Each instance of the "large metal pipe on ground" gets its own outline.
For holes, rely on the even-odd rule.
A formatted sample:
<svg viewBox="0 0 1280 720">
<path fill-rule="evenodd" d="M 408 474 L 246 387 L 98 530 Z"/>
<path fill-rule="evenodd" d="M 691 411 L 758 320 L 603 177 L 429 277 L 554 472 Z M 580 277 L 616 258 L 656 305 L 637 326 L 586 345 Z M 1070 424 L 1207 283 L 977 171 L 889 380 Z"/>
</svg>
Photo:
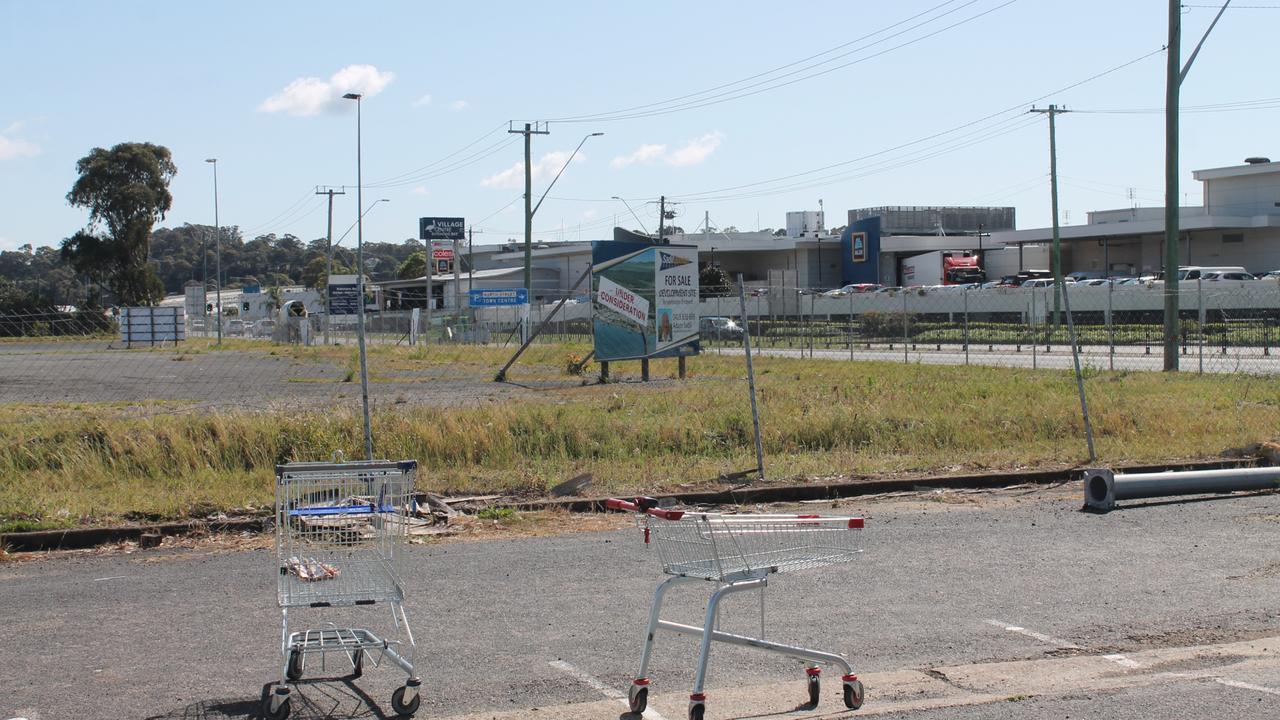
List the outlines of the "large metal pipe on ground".
<svg viewBox="0 0 1280 720">
<path fill-rule="evenodd" d="M 1114 508 L 1117 501 L 1168 496 L 1221 493 L 1280 489 L 1280 467 L 1266 467 L 1189 471 L 1174 471 L 1150 473 L 1118 474 L 1106 469 L 1089 469 L 1084 471 L 1085 509 L 1105 512 Z"/>
</svg>

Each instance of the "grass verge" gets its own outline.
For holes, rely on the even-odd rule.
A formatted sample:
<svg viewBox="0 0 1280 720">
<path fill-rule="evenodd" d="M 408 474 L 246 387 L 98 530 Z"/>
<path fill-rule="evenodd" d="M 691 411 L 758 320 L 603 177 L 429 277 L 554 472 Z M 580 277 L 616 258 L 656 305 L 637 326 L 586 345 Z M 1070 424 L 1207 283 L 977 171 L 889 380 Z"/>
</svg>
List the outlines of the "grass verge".
<svg viewBox="0 0 1280 720">
<path fill-rule="evenodd" d="M 419 487 L 444 492 L 541 494 L 550 486 L 585 471 L 597 477 L 592 492 L 649 492 L 714 485 L 717 476 L 754 466 L 752 425 L 741 358 L 706 356 L 690 361 L 690 379 L 584 385 L 564 373 L 569 346 L 534 347 L 510 375 L 518 381 L 536 379 L 544 385 L 514 401 L 448 409 L 383 403 L 373 415 L 376 454 L 390 458 L 417 458 L 422 464 Z M 132 519 L 180 518 L 273 503 L 273 465 L 289 461 L 328 459 L 336 449 L 357 458 L 363 445 L 358 400 L 342 407 L 260 413 L 245 411 L 142 413 L 108 405 L 0 406 L 0 521 L 11 527 L 54 527 Z M 770 479 L 995 470 L 1084 462 L 1083 428 L 1072 374 L 1057 371 L 840 362 L 763 357 L 756 359 L 766 465 Z M 1273 438 L 1280 423 L 1280 384 L 1246 376 L 1094 372 L 1087 381 L 1101 463 L 1146 462 L 1213 456 L 1231 448 Z M 425 384 L 436 378 L 488 380 L 510 350 L 458 347 L 425 349 L 371 348 L 371 372 L 419 371 Z M 674 375 L 674 361 L 654 362 L 654 376 Z M 323 347 L 318 351 L 346 362 L 351 350 Z M 614 367 L 614 376 L 626 380 L 635 368 Z"/>
</svg>

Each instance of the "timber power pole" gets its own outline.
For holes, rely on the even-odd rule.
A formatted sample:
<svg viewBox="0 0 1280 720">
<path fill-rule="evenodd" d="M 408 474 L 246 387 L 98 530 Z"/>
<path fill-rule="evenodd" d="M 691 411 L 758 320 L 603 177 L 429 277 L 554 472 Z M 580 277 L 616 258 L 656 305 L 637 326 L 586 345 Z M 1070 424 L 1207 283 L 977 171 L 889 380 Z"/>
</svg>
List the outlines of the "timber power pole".
<svg viewBox="0 0 1280 720">
<path fill-rule="evenodd" d="M 330 187 L 318 186 L 315 192 L 316 195 L 328 195 L 327 234 L 327 258 L 325 288 L 325 310 L 324 343 L 329 346 L 330 340 L 329 289 L 330 280 L 333 270 L 333 244 L 332 235 L 333 201 L 334 195 L 344 195 L 346 191 Z"/>
<path fill-rule="evenodd" d="M 508 128 L 509 134 L 522 134 L 524 138 L 525 212 L 524 267 L 524 285 L 531 302 L 533 298 L 532 277 L 532 230 L 533 208 L 531 195 L 532 191 L 531 152 L 531 135 L 548 135 L 549 131 L 544 123 L 523 123 L 523 129 Z"/>
<path fill-rule="evenodd" d="M 1166 179 L 1164 269 L 1164 371 L 1175 371 L 1179 370 L 1179 262 L 1180 258 L 1179 237 L 1179 117 L 1180 87 L 1208 36 L 1229 5 L 1230 0 L 1226 0 L 1191 54 L 1184 66 L 1180 65 L 1181 23 L 1181 0 L 1169 0 L 1165 117 L 1166 125 L 1166 148 L 1165 171 Z"/>
<path fill-rule="evenodd" d="M 1055 116 L 1068 111 L 1051 103 L 1046 110 L 1033 108 L 1030 112 L 1048 114 L 1049 122 L 1051 189 L 1052 236 L 1052 267 L 1055 283 L 1053 318 L 1054 326 L 1058 323 L 1060 317 L 1064 277 L 1062 267 L 1059 217 L 1056 154 L 1056 131 Z"/>
<path fill-rule="evenodd" d="M 664 244 L 664 223 L 666 212 L 665 199 L 665 195 L 660 196 L 660 202 L 658 234 L 657 244 Z"/>
</svg>

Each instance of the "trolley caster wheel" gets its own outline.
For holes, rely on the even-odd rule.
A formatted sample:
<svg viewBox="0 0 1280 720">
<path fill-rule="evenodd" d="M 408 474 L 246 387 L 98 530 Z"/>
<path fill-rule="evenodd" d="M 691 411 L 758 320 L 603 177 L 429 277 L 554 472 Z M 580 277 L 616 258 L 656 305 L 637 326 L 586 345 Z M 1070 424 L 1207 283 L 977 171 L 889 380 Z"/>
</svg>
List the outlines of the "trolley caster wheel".
<svg viewBox="0 0 1280 720">
<path fill-rule="evenodd" d="M 863 705 L 865 698 L 865 690 L 863 684 L 853 676 L 853 679 L 846 679 L 844 683 L 843 692 L 844 705 L 851 710 L 857 710 Z"/>
<path fill-rule="evenodd" d="M 291 710 L 290 701 L 285 688 L 275 688 L 262 700 L 262 716 L 264 720 L 285 720 L 289 715 Z M 278 694 L 281 689 L 285 690 L 285 696 L 283 700 L 276 709 L 272 712 L 272 702 L 274 697 Z"/>
<path fill-rule="evenodd" d="M 357 679 L 361 677 L 363 673 L 363 668 L 365 651 L 362 649 L 357 651 L 357 653 L 353 661 L 353 669 L 350 677 L 353 679 Z"/>
<path fill-rule="evenodd" d="M 808 706 L 815 707 L 819 704 L 820 696 L 820 689 L 821 685 L 819 672 L 814 672 L 815 668 L 808 672 L 807 680 Z"/>
<path fill-rule="evenodd" d="M 705 695 L 700 694 L 692 695 L 688 711 L 688 720 L 704 720 L 705 712 Z"/>
<path fill-rule="evenodd" d="M 391 698 L 391 706 L 394 712 L 400 716 L 411 716 L 415 714 L 420 707 L 421 696 L 416 691 L 416 685 L 413 699 L 408 703 L 404 702 L 404 697 L 408 688 L 403 686 L 394 691 Z"/>
<path fill-rule="evenodd" d="M 294 650 L 289 652 L 289 657 L 286 672 L 286 677 L 292 681 L 297 681 L 303 676 L 302 651 Z"/>
<path fill-rule="evenodd" d="M 647 684 L 633 684 L 629 690 L 628 701 L 630 712 L 635 714 L 639 714 L 643 713 L 647 706 L 647 702 L 648 688 Z"/>
</svg>

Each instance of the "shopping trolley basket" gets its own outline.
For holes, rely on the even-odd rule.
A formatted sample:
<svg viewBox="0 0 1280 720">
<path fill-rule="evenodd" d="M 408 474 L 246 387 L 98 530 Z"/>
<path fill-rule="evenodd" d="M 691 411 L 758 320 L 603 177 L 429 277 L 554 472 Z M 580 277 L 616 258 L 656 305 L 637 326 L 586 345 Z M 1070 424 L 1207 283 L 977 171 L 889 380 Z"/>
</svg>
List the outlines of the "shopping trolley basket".
<svg viewBox="0 0 1280 720">
<path fill-rule="evenodd" d="M 403 607 L 402 550 L 407 538 L 407 519 L 414 510 L 414 480 L 418 463 L 412 460 L 320 463 L 292 463 L 276 466 L 276 555 L 278 578 L 278 601 L 283 619 L 281 647 L 284 679 L 264 697 L 262 712 L 266 720 L 282 720 L 290 714 L 290 685 L 302 678 L 308 656 L 319 656 L 321 670 L 328 654 L 342 654 L 350 662 L 354 678 L 362 674 L 366 657 L 376 668 L 385 658 L 408 674 L 405 685 L 396 689 L 391 698 L 392 710 L 401 715 L 413 715 L 420 705 L 419 684 L 413 665 L 415 642 Z M 322 628 L 289 632 L 290 608 L 323 608 L 374 605 L 380 603 L 389 604 L 394 625 L 403 640 L 388 640 L 367 629 L 338 627 L 331 623 Z"/>
<path fill-rule="evenodd" d="M 647 705 L 649 683 L 647 673 L 656 630 L 701 637 L 701 647 L 688 712 L 690 720 L 702 720 L 705 710 L 704 684 L 711 642 L 748 646 L 788 656 L 805 662 L 809 703 L 815 707 L 819 701 L 821 664 L 841 668 L 845 706 L 856 711 L 864 702 L 865 690 L 846 659 L 841 655 L 787 645 L 717 630 L 719 603 L 728 594 L 759 588 L 762 593 L 770 574 L 852 561 L 861 551 L 862 518 L 807 515 L 722 514 L 659 509 L 651 497 L 631 501 L 611 499 L 605 503 L 609 508 L 636 512 L 647 543 L 655 544 L 665 574 L 670 575 L 654 592 L 638 675 L 629 690 L 630 711 L 641 714 Z M 672 586 L 693 581 L 709 581 L 718 583 L 708 602 L 702 627 L 663 620 L 659 615 L 665 594 Z M 762 607 L 761 635 L 765 634 Z"/>
</svg>

